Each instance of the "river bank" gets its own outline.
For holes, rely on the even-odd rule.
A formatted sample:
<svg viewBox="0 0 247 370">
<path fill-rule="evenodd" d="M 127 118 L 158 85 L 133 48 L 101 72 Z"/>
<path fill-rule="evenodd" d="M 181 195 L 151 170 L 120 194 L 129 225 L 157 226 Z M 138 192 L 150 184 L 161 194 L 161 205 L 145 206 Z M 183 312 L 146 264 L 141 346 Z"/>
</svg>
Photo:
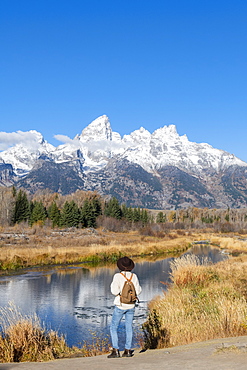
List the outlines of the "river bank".
<svg viewBox="0 0 247 370">
<path fill-rule="evenodd" d="M 141 235 L 137 232 L 116 233 L 103 230 L 87 229 L 75 229 L 57 230 L 45 228 L 26 229 L 16 232 L 15 228 L 10 228 L 0 234 L 0 246 L 1 250 L 0 265 L 0 273 L 9 272 L 20 269 L 35 266 L 55 265 L 87 262 L 98 263 L 115 263 L 118 258 L 124 255 L 129 255 L 134 257 L 155 256 L 171 253 L 177 253 L 185 251 L 193 241 L 195 237 L 194 235 L 186 232 L 179 233 L 173 232 L 158 236 Z"/>
<path fill-rule="evenodd" d="M 232 258 L 227 262 L 228 266 L 227 270 L 225 265 L 222 265 L 219 271 L 214 271 L 213 265 L 206 267 L 192 266 L 192 273 L 190 269 L 188 274 L 183 271 L 182 279 L 177 277 L 172 283 L 187 291 L 187 296 L 185 297 L 188 301 L 189 305 L 188 317 L 183 321 L 187 322 L 192 316 L 193 309 L 196 308 L 196 315 L 195 320 L 197 323 L 199 315 L 204 315 L 203 323 L 206 323 L 204 312 L 204 301 L 206 301 L 205 312 L 212 312 L 215 318 L 215 313 L 218 312 L 218 308 L 214 306 L 216 299 L 213 299 L 213 305 L 210 302 L 208 298 L 212 296 L 211 284 L 222 282 L 223 284 L 217 288 L 216 296 L 219 297 L 219 293 L 223 292 L 224 298 L 232 298 L 235 303 L 239 297 L 239 294 L 246 296 L 246 291 L 240 285 L 236 286 L 236 281 L 241 281 L 246 286 L 246 276 L 241 276 L 234 273 L 237 265 L 240 273 L 244 272 L 243 268 L 247 259 L 243 252 L 246 250 L 246 241 L 241 238 L 239 241 L 239 236 L 229 236 L 209 235 L 201 234 L 196 235 L 190 235 L 194 240 L 190 243 L 201 248 L 202 243 L 206 243 L 212 242 L 216 244 L 222 242 L 221 249 L 224 254 L 231 253 L 230 245 L 240 252 L 240 246 L 242 249 L 242 255 L 237 258 Z M 32 299 L 29 303 L 30 308 L 32 304 L 36 305 L 32 311 L 41 313 L 42 306 L 42 302 L 46 302 L 49 296 L 47 288 L 56 286 L 56 293 L 52 305 L 52 311 L 42 311 L 45 316 L 52 317 L 55 313 L 61 319 L 61 313 L 64 317 L 61 322 L 68 321 L 68 307 L 67 303 L 71 301 L 71 297 L 76 298 L 72 305 L 73 313 L 71 317 L 77 317 L 76 322 L 76 326 L 80 321 L 85 327 L 85 320 L 88 320 L 92 323 L 90 317 L 87 318 L 88 311 L 83 309 L 87 307 L 93 307 L 93 315 L 99 316 L 102 315 L 102 307 L 95 311 L 96 295 L 100 298 L 100 294 L 95 294 L 95 287 L 90 286 L 85 291 L 85 281 L 90 280 L 95 282 L 95 278 L 101 271 L 102 267 L 86 269 L 78 267 L 79 275 L 75 273 L 77 269 L 69 269 L 69 280 L 71 284 L 66 283 L 64 272 L 55 273 L 53 268 L 50 273 L 41 273 L 41 282 L 38 286 L 39 279 L 37 279 L 39 275 L 33 274 L 27 276 L 25 273 L 22 278 L 13 279 L 13 278 L 7 279 L 6 282 L 11 280 L 10 291 L 8 288 L 8 297 L 13 288 L 14 297 L 17 298 L 19 289 L 14 288 L 19 280 L 22 287 L 20 291 L 21 293 L 19 302 L 22 302 L 25 295 L 24 301 L 29 300 L 30 295 Z M 138 276 L 143 268 L 144 274 L 143 283 L 148 285 L 148 289 L 144 287 L 143 292 L 154 291 L 155 287 L 164 277 L 155 276 L 155 271 L 159 271 L 164 274 L 165 267 L 169 267 L 173 258 L 169 257 L 166 262 L 162 262 L 158 267 L 152 267 L 153 263 L 144 262 L 140 259 L 141 263 L 136 264 Z M 114 273 L 114 268 L 106 269 L 105 275 L 99 278 L 99 283 L 103 285 L 98 285 L 98 291 L 101 292 L 103 287 L 108 287 L 110 282 L 112 273 Z M 233 290 L 226 280 L 225 275 L 226 271 L 230 272 L 233 271 L 233 275 L 241 279 L 236 278 L 234 284 Z M 185 301 L 178 307 L 178 298 L 174 300 L 170 311 L 174 313 L 176 307 L 181 312 L 186 312 Z M 61 306 L 56 298 L 60 291 L 63 296 L 63 301 L 65 310 L 58 315 L 58 311 Z M 174 331 L 172 328 L 170 338 L 173 338 L 171 343 L 165 343 L 166 348 L 183 343 L 174 343 Z M 86 302 L 85 298 L 89 294 L 86 292 L 93 292 L 93 302 Z M 195 340 L 200 341 L 200 338 L 194 336 L 189 333 L 188 343 Z M 107 302 L 104 300 L 107 310 L 110 309 L 112 297 Z M 152 288 L 150 285 L 150 276 L 155 277 Z M 163 328 L 161 327 L 161 331 L 158 335 L 161 340 L 160 345 L 163 340 L 162 336 Z M 159 313 L 155 307 L 156 312 L 158 312 L 159 319 L 163 316 L 167 316 L 167 309 L 165 315 Z M 217 332 L 215 337 L 225 336 L 226 332 L 222 332 L 219 336 Z M 239 331 L 236 332 L 232 331 L 231 336 L 239 335 Z M 146 302 L 150 302 L 153 297 L 146 297 Z M 34 298 L 34 292 L 38 292 L 37 301 Z M 189 298 L 188 293 L 190 288 L 192 288 L 192 294 Z M 195 328 L 194 321 L 188 327 Z M 60 280 L 62 283 L 60 289 L 57 285 Z M 183 298 L 183 294 L 178 291 L 178 296 Z M 170 241 L 176 243 L 176 238 L 170 239 Z M 102 318 L 109 316 L 106 311 Z M 24 295 L 23 287 L 28 287 Z M 211 288 L 209 294 L 207 292 L 207 287 Z M 150 259 L 157 258 L 154 254 Z M 42 293 L 44 287 L 44 292 L 44 300 Z M 236 287 L 239 292 L 234 292 Z M 58 321 L 55 327 L 59 327 Z M 150 306 L 152 311 L 153 302 Z M 231 313 L 229 317 L 234 318 Z M 225 306 L 229 307 L 228 302 Z M 243 328 L 242 323 L 239 327 Z M 246 329 L 246 323 L 243 323 Z M 203 331 L 207 333 L 208 329 Z M 187 336 L 183 335 L 184 339 Z M 224 273 L 223 279 L 222 272 Z M 236 311 L 234 308 L 233 313 Z M 33 288 L 33 294 L 31 291 Z M 159 294 L 162 294 L 162 290 Z"/>
<path fill-rule="evenodd" d="M 4 274 L 25 268 L 35 266 L 55 265 L 88 262 L 95 264 L 106 263 L 115 263 L 118 258 L 124 255 L 128 255 L 137 258 L 142 258 L 148 256 L 154 259 L 158 256 L 173 253 L 180 253 L 185 251 L 196 241 L 201 241 L 206 240 L 222 249 L 223 253 L 232 253 L 236 255 L 240 253 L 246 253 L 247 249 L 247 244 L 245 235 L 230 235 L 212 233 L 204 230 L 200 232 L 197 231 L 175 230 L 165 233 L 157 233 L 154 235 L 144 235 L 136 231 L 121 233 L 112 232 L 102 229 L 60 229 L 56 230 L 45 227 L 23 228 L 17 227 L 5 229 L 0 232 L 0 246 L 1 250 L 0 265 L 0 274 Z"/>
</svg>

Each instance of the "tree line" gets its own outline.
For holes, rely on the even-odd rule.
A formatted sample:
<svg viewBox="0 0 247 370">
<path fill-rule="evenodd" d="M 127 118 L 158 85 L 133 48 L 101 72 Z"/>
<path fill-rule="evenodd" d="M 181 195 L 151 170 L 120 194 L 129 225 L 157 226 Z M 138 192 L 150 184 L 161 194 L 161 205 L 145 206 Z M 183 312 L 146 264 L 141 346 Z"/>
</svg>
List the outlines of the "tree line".
<svg viewBox="0 0 247 370">
<path fill-rule="evenodd" d="M 156 214 L 156 222 L 164 228 L 177 229 L 212 229 L 216 231 L 225 232 L 243 231 L 247 230 L 247 208 L 231 209 L 232 208 L 220 209 L 199 208 L 195 207 L 189 207 L 186 209 L 170 210 L 158 211 Z"/>
<path fill-rule="evenodd" d="M 96 228 L 97 225 L 96 220 L 101 215 L 119 220 L 124 219 L 130 222 L 141 222 L 144 226 L 149 220 L 147 210 L 138 208 L 134 208 L 128 207 L 124 204 L 121 206 L 116 198 L 112 198 L 105 202 L 97 193 L 91 194 L 90 192 L 87 198 L 83 193 L 84 199 L 78 203 L 73 199 L 70 200 L 65 198 L 63 204 L 59 206 L 60 201 L 56 202 L 58 195 L 53 199 L 49 206 L 46 206 L 42 200 L 36 199 L 28 199 L 28 195 L 24 190 L 20 190 L 17 192 L 15 188 L 12 189 L 13 199 L 12 208 L 10 211 L 11 216 L 8 222 L 13 225 L 22 222 L 26 222 L 31 226 L 36 223 L 43 224 L 48 221 L 49 221 L 52 227 L 89 227 Z"/>
<path fill-rule="evenodd" d="M 145 209 L 128 207 L 124 204 L 120 204 L 116 198 L 105 199 L 96 192 L 90 192 L 79 190 L 74 193 L 64 196 L 57 193 L 52 193 L 48 190 L 41 190 L 32 195 L 21 189 L 17 191 L 14 186 L 13 188 L 0 187 L 0 225 L 15 225 L 23 222 L 31 226 L 35 224 L 46 225 L 54 227 L 91 227 L 95 228 L 101 226 L 113 231 L 125 231 L 131 228 L 140 229 L 150 228 L 142 232 L 152 233 L 157 230 L 166 231 L 173 229 L 199 229 L 210 228 L 216 231 L 226 232 L 247 230 L 247 208 L 237 209 L 215 209 L 190 207 L 186 209 L 168 210 L 149 210 Z"/>
</svg>

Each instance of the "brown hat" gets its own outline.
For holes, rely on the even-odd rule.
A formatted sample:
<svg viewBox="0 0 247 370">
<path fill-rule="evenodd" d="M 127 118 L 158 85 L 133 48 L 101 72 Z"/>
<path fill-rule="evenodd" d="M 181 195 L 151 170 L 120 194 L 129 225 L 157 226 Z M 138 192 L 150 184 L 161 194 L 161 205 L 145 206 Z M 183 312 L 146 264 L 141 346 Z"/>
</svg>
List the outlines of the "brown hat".
<svg viewBox="0 0 247 370">
<path fill-rule="evenodd" d="M 117 262 L 117 267 L 118 265 L 119 270 L 124 271 L 131 271 L 135 266 L 134 262 L 130 258 L 125 256 L 125 257 L 120 258 Z"/>
</svg>

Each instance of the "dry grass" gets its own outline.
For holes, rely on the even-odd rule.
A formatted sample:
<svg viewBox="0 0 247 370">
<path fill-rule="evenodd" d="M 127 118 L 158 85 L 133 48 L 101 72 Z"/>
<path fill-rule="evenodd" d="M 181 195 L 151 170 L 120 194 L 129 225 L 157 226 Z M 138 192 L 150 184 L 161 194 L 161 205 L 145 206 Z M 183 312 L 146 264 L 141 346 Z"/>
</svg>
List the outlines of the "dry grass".
<svg viewBox="0 0 247 370">
<path fill-rule="evenodd" d="M 166 293 L 162 296 L 157 298 L 151 302 L 148 320 L 144 325 L 146 340 L 146 346 L 152 348 L 159 348 L 179 345 L 216 338 L 244 335 L 247 335 L 247 291 L 246 287 L 247 271 L 247 260 L 235 262 L 230 260 L 215 265 L 211 265 L 207 263 L 200 265 L 198 259 L 194 256 L 186 256 L 179 259 L 171 265 L 172 270 L 171 274 L 172 284 Z"/>
<path fill-rule="evenodd" d="M 31 315 L 23 315 L 20 311 L 14 304 L 10 303 L 9 306 L 0 308 L 0 325 L 1 329 L 0 340 L 0 363 L 17 362 L 39 362 L 52 360 L 58 358 L 83 356 L 86 357 L 94 356 L 109 352 L 109 342 L 108 338 L 102 338 L 96 333 L 91 333 L 91 338 L 90 343 L 85 342 L 81 348 L 75 347 L 68 347 L 63 336 L 59 336 L 57 332 L 50 330 L 48 331 L 42 328 L 39 319 L 35 314 Z"/>
<path fill-rule="evenodd" d="M 51 331 L 48 332 L 41 327 L 39 320 L 36 315 L 30 316 L 22 315 L 18 309 L 11 303 L 8 307 L 0 308 L 0 323 L 2 331 L 0 338 L 0 362 L 13 362 L 36 361 L 45 361 L 67 356 L 73 351 L 66 345 L 64 338 L 59 336 L 57 332 Z"/>
<path fill-rule="evenodd" d="M 195 237 L 191 236 L 179 235 L 173 233 L 161 238 L 152 236 L 141 236 L 136 232 L 120 233 L 106 232 L 101 230 L 85 229 L 59 230 L 55 231 L 47 228 L 37 228 L 37 225 L 34 232 L 31 228 L 23 230 L 17 228 L 6 230 L 0 236 L 1 257 L 0 258 L 0 270 L 11 270 L 17 268 L 35 265 L 60 264 L 88 261 L 100 262 L 115 261 L 121 256 L 126 255 L 134 256 L 153 255 L 182 251 L 186 250 Z"/>
<path fill-rule="evenodd" d="M 246 236 L 237 235 L 237 236 L 232 235 L 226 236 L 222 236 L 212 235 L 211 239 L 213 243 L 217 244 L 215 245 L 220 245 L 220 248 L 225 250 L 227 252 L 235 254 L 246 253 L 247 253 L 247 240 Z"/>
<path fill-rule="evenodd" d="M 204 233 L 194 233 L 194 238 L 197 234 L 198 239 L 196 240 L 210 240 L 210 243 L 214 245 L 219 247 L 226 252 L 230 252 L 228 253 L 233 254 L 247 253 L 247 239 L 246 234 L 240 235 L 242 234 L 234 233 L 225 234 L 219 233 L 215 233 L 209 230 L 208 229 L 208 233 L 202 232 Z"/>
<path fill-rule="evenodd" d="M 124 255 L 129 255 L 134 257 L 143 256 L 157 256 L 166 253 L 184 252 L 194 240 L 210 240 L 211 242 L 227 252 L 235 254 L 243 253 L 247 253 L 247 240 L 239 236 L 225 236 L 208 233 L 172 231 L 165 234 L 152 236 L 148 235 L 140 235 L 139 231 L 134 231 L 118 233 L 106 231 L 99 229 L 79 229 L 55 230 L 48 227 L 43 227 L 36 225 L 32 228 L 21 225 L 16 225 L 15 227 L 4 229 L 0 235 L 0 246 L 1 250 L 0 265 L 0 271 L 7 271 L 35 265 L 42 265 L 75 263 L 87 261 L 93 261 L 94 263 L 105 262 L 114 262 L 120 257 Z"/>
<path fill-rule="evenodd" d="M 39 265 L 72 263 L 92 260 L 95 261 L 112 262 L 122 255 L 135 256 L 135 261 L 139 261 L 144 255 L 151 260 L 157 259 L 164 253 L 184 252 L 194 240 L 208 240 L 228 251 L 239 251 L 240 256 L 211 266 L 206 259 L 202 266 L 195 256 L 187 256 L 172 262 L 172 285 L 166 294 L 151 301 L 149 318 L 144 326 L 147 346 L 152 348 L 177 345 L 214 338 L 247 334 L 247 255 L 247 241 L 239 236 L 225 236 L 213 234 L 197 233 L 181 233 L 174 231 L 161 236 L 138 235 L 138 232 L 116 233 L 90 229 L 56 230 L 39 227 L 23 229 L 20 224 L 14 228 L 2 229 L 0 237 L 1 258 L 0 267 L 2 271 L 39 264 Z M 4 330 L 0 342 L 0 362 L 21 361 L 42 361 L 58 357 L 76 355 L 91 356 L 109 351 L 107 342 L 103 339 L 94 338 L 91 345 L 85 343 L 81 349 L 76 348 L 70 349 L 66 346 L 64 339 L 54 332 L 48 333 L 40 327 L 37 317 L 23 317 L 14 308 L 0 311 L 1 320 L 0 324 Z"/>
<path fill-rule="evenodd" d="M 90 342 L 88 342 L 84 341 L 84 343 L 82 347 L 82 353 L 83 357 L 90 357 L 104 354 L 109 352 L 110 350 L 110 342 L 108 338 L 103 338 L 96 332 L 91 332 L 91 338 Z"/>
</svg>

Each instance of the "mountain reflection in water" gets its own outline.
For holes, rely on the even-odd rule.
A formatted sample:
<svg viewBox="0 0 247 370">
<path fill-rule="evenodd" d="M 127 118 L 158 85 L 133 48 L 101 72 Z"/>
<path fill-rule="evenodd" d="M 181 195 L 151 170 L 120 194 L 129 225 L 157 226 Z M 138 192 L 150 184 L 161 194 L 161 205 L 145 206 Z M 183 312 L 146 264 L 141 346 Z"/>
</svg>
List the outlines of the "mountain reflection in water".
<svg viewBox="0 0 247 370">
<path fill-rule="evenodd" d="M 30 269 L 26 274 L 4 277 L 0 277 L 0 303 L 2 307 L 7 306 L 9 302 L 13 302 L 25 314 L 36 313 L 46 328 L 56 330 L 65 335 L 68 345 L 82 345 L 84 340 L 90 341 L 93 332 L 97 332 L 97 337 L 104 337 L 109 335 L 109 327 L 113 306 L 113 297 L 110 292 L 110 285 L 113 275 L 118 269 L 106 267 L 101 267 L 90 269 L 84 266 L 59 267 L 50 270 Z M 139 331 L 146 318 L 148 302 L 156 296 L 162 294 L 166 286 L 160 282 L 169 282 L 170 261 L 175 259 L 171 257 L 153 262 L 144 261 L 136 263 L 134 271 L 138 276 L 143 290 L 140 296 L 140 303 L 136 309 L 134 321 L 135 333 Z M 215 263 L 228 257 L 221 254 L 219 249 L 201 245 L 197 245 L 185 253 L 194 253 L 201 258 L 207 257 Z M 120 326 L 120 343 L 124 344 L 124 320 Z M 136 338 L 133 345 L 137 344 Z"/>
</svg>

